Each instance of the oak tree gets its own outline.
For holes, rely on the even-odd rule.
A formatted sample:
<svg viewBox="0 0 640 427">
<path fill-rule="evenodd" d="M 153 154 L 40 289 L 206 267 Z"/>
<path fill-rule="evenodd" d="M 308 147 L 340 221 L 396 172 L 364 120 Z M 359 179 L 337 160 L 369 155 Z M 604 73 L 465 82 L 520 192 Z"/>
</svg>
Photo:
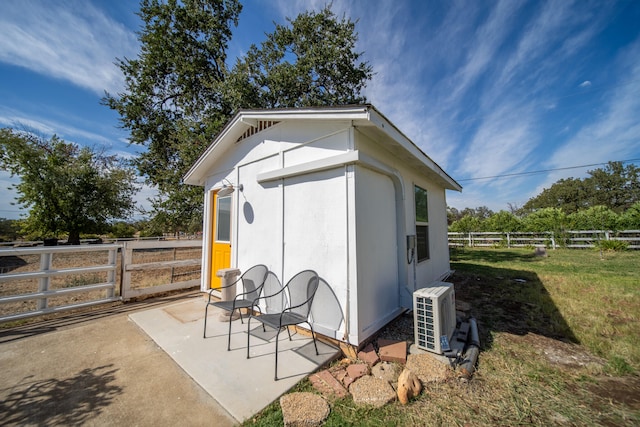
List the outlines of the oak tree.
<svg viewBox="0 0 640 427">
<path fill-rule="evenodd" d="M 640 169 L 632 164 L 625 166 L 620 162 L 610 162 L 603 168 L 599 168 L 588 172 L 590 176 L 584 179 L 574 178 L 561 179 L 528 201 L 523 207 L 524 212 L 530 212 L 543 208 L 560 208 L 567 214 L 597 206 L 604 206 L 617 213 L 621 213 L 640 200 Z"/>
<path fill-rule="evenodd" d="M 64 141 L 55 136 L 47 140 L 31 133 L 5 128 L 0 130 L 0 165 L 21 179 L 14 187 L 18 193 L 17 202 L 29 210 L 28 216 L 24 222 L 27 232 L 39 233 L 45 237 L 57 237 L 61 233 L 68 233 L 68 243 L 80 244 L 80 233 L 100 233 L 107 230 L 111 220 L 130 217 L 134 209 L 133 195 L 138 191 L 135 182 L 135 171 L 115 157 Z"/>
<path fill-rule="evenodd" d="M 125 77 L 125 91 L 116 95 L 106 93 L 102 102 L 119 113 L 122 127 L 130 131 L 130 142 L 147 147 L 136 162 L 139 172 L 160 193 L 154 201 L 155 217 L 174 231 L 187 229 L 202 222 L 202 188 L 183 185 L 181 179 L 226 123 L 240 109 L 330 105 L 366 102 L 360 93 L 371 76 L 371 68 L 355 49 L 355 23 L 348 19 L 338 19 L 327 6 L 319 12 L 306 12 L 284 25 L 278 25 L 260 46 L 252 45 L 246 55 L 237 59 L 232 69 L 227 69 L 227 46 L 232 34 L 232 27 L 237 25 L 242 5 L 236 0 L 142 0 L 139 15 L 144 23 L 139 35 L 141 50 L 135 59 L 118 59 L 117 64 Z"/>
</svg>

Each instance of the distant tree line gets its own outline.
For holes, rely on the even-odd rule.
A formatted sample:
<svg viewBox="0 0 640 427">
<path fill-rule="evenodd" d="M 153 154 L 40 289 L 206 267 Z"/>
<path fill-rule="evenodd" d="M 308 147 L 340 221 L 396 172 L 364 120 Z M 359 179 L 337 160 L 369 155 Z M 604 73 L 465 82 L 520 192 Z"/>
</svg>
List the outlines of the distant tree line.
<svg viewBox="0 0 640 427">
<path fill-rule="evenodd" d="M 134 221 L 116 221 L 108 224 L 97 233 L 80 233 L 80 239 L 94 239 L 102 237 L 124 239 L 139 237 L 152 237 L 161 236 L 165 234 L 163 227 L 159 225 L 156 221 L 146 219 Z M 32 241 L 40 241 L 47 236 L 42 233 L 37 231 L 27 231 L 25 219 L 14 219 L 0 218 L 0 242 L 13 242 L 21 240 Z M 61 233 L 56 235 L 62 240 L 68 242 L 68 234 Z"/>
<path fill-rule="evenodd" d="M 520 208 L 509 204 L 509 210 L 494 212 L 485 206 L 474 208 L 466 208 L 460 211 L 448 206 L 448 215 L 449 231 L 456 232 L 487 231 L 513 232 L 520 231 L 532 232 L 574 230 L 594 230 L 598 229 L 611 230 L 640 229 L 640 169 L 631 164 L 625 167 L 621 162 L 609 162 L 606 167 L 588 171 L 589 177 L 582 179 L 571 178 L 559 180 L 550 187 L 528 201 Z"/>
</svg>

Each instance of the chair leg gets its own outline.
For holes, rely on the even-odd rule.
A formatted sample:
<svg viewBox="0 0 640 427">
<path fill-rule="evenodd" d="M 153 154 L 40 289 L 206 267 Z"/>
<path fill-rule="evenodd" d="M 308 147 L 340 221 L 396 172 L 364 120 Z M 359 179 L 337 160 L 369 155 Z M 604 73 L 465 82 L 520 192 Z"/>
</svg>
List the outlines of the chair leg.
<svg viewBox="0 0 640 427">
<path fill-rule="evenodd" d="M 248 321 L 247 340 L 247 359 L 251 358 L 250 357 L 250 352 L 249 348 L 250 344 L 250 324 L 251 316 L 249 316 Z"/>
<path fill-rule="evenodd" d="M 316 353 L 316 355 L 320 355 L 319 354 L 316 342 L 315 334 L 312 326 L 311 323 L 308 323 L 310 327 L 312 334 L 312 336 Z"/>
<path fill-rule="evenodd" d="M 208 305 L 208 302 L 205 308 L 204 326 L 203 335 L 203 339 L 206 338 L 206 332 L 207 316 L 209 303 Z"/>
<path fill-rule="evenodd" d="M 231 317 L 229 320 L 229 325 L 228 342 L 228 351 L 230 351 L 231 332 L 232 323 L 231 319 Z"/>
<path fill-rule="evenodd" d="M 275 366 L 274 381 L 277 381 L 278 379 L 277 375 L 278 359 L 278 350 L 279 334 L 281 330 L 281 328 L 279 328 L 276 336 L 276 340 L 275 357 Z"/>
<path fill-rule="evenodd" d="M 290 331 L 289 326 L 285 326 L 286 329 L 288 333 L 289 339 L 291 342 L 292 340 L 292 339 Z"/>
</svg>

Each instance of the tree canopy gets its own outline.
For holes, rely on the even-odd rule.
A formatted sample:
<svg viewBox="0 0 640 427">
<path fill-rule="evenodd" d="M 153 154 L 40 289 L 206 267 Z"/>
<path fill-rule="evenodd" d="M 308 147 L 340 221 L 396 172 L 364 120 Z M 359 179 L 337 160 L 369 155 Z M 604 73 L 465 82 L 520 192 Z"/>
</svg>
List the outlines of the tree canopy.
<svg viewBox="0 0 640 427">
<path fill-rule="evenodd" d="M 366 102 L 360 93 L 371 76 L 371 67 L 360 59 L 361 54 L 355 51 L 355 23 L 345 18 L 337 19 L 328 6 L 319 12 L 307 12 L 287 21 L 289 25 L 278 25 L 260 46 L 252 45 L 245 56 L 237 59 L 230 70 L 227 66 L 227 47 L 232 35 L 232 27 L 237 25 L 242 5 L 236 0 L 142 0 L 139 15 L 144 23 L 139 35 L 141 50 L 135 59 L 116 59 L 125 79 L 125 90 L 115 95 L 106 93 L 102 103 L 119 112 L 121 125 L 131 133 L 130 142 L 147 147 L 136 162 L 139 173 L 158 189 L 159 195 L 153 204 L 156 217 L 175 230 L 201 224 L 203 195 L 200 188 L 182 185 L 181 178 L 238 109 L 329 105 Z"/>
<path fill-rule="evenodd" d="M 238 58 L 227 80 L 227 98 L 234 110 L 242 108 L 270 108 L 357 104 L 367 101 L 360 93 L 372 76 L 372 67 L 366 62 L 361 61 L 362 53 L 355 51 L 357 36 L 355 29 L 356 23 L 345 18 L 337 18 L 328 6 L 319 12 L 304 12 L 295 19 L 286 18 L 289 25 L 277 25 L 273 33 L 267 34 L 266 39 L 260 46 L 252 45 L 245 57 Z"/>
<path fill-rule="evenodd" d="M 14 241 L 18 239 L 20 228 L 19 221 L 5 218 L 0 218 L 0 241 Z"/>
<path fill-rule="evenodd" d="M 130 142 L 147 147 L 135 161 L 139 173 L 146 178 L 147 183 L 157 188 L 159 195 L 153 202 L 154 210 L 165 213 L 168 227 L 178 228 L 194 218 L 201 222 L 202 190 L 180 184 L 185 172 L 204 150 L 227 119 L 231 112 L 223 106 L 221 85 L 227 73 L 225 64 L 227 46 L 232 34 L 231 27 L 237 25 L 241 7 L 238 1 L 232 0 L 142 0 L 138 13 L 144 24 L 138 35 L 142 47 L 136 59 L 117 59 L 116 63 L 125 77 L 125 91 L 116 95 L 106 93 L 102 102 L 119 113 L 121 126 L 130 132 Z"/>
<path fill-rule="evenodd" d="M 569 178 L 559 180 L 549 188 L 544 190 L 538 195 L 530 199 L 523 207 L 524 212 L 529 212 L 543 208 L 559 208 L 568 214 L 597 206 L 604 206 L 619 214 L 629 208 L 635 203 L 640 201 L 640 169 L 632 164 L 625 166 L 620 162 L 609 162 L 604 168 L 600 168 L 587 172 L 590 176 L 584 179 Z"/>
<path fill-rule="evenodd" d="M 137 190 L 134 171 L 122 163 L 114 156 L 108 156 L 87 147 L 80 147 L 75 144 L 65 142 L 54 135 L 51 139 L 47 140 L 26 132 L 19 132 L 6 128 L 0 130 L 0 165 L 21 178 L 15 186 L 18 193 L 17 202 L 30 209 L 29 214 L 24 223 L 28 232 L 40 233 L 44 237 L 57 235 L 66 232 L 70 243 L 79 245 L 80 233 L 99 233 L 108 229 L 110 220 L 130 217 L 134 208 L 133 196 Z"/>
<path fill-rule="evenodd" d="M 559 232 L 570 230 L 640 230 L 640 202 L 637 202 L 624 212 L 619 214 L 604 206 L 595 206 L 572 213 L 567 215 L 561 208 L 544 208 L 519 216 L 504 210 L 494 213 L 485 218 L 474 216 L 471 209 L 465 209 L 468 213 L 453 221 L 449 226 L 449 232 L 544 232 L 550 231 Z"/>
</svg>

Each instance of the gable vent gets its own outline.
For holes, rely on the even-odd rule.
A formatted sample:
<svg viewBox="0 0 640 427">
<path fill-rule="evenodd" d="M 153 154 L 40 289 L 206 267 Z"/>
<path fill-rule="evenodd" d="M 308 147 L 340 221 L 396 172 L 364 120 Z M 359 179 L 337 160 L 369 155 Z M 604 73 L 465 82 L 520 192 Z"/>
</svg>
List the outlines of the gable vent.
<svg viewBox="0 0 640 427">
<path fill-rule="evenodd" d="M 279 123 L 279 121 L 258 121 L 257 126 L 251 126 L 238 138 L 236 142 L 238 142 L 253 135 L 274 125 Z"/>
</svg>

